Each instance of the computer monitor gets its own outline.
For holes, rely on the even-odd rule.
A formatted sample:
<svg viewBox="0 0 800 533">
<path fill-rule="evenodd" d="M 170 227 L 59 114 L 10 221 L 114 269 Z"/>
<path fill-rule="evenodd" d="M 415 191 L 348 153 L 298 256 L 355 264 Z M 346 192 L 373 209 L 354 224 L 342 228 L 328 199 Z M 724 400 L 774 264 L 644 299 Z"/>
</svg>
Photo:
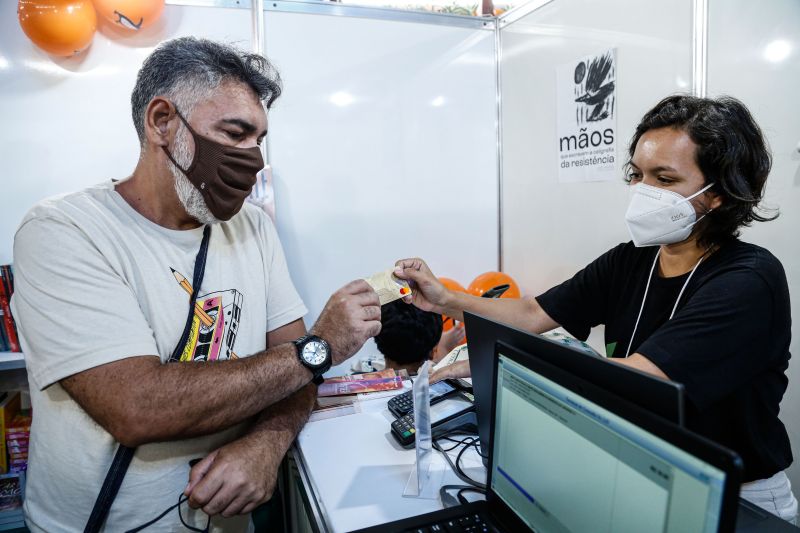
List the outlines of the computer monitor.
<svg viewBox="0 0 800 533">
<path fill-rule="evenodd" d="M 618 364 L 601 357 L 594 357 L 559 342 L 512 327 L 465 311 L 464 320 L 468 341 L 469 357 L 480 441 L 482 451 L 491 449 L 490 421 L 491 403 L 494 393 L 494 350 L 496 341 L 502 341 L 517 348 L 536 354 L 539 358 L 626 400 L 630 401 L 670 421 L 682 426 L 684 422 L 684 392 L 681 384 L 660 379 L 650 375 Z M 484 452 L 484 463 L 487 458 Z"/>
<path fill-rule="evenodd" d="M 493 397 L 491 426 L 493 442 L 489 468 L 487 501 L 493 515 L 503 518 L 503 530 L 549 532 L 633 532 L 656 531 L 668 533 L 734 531 L 742 462 L 735 453 L 692 433 L 550 363 L 536 353 L 518 349 L 499 341 L 493 351 L 496 385 Z"/>
</svg>

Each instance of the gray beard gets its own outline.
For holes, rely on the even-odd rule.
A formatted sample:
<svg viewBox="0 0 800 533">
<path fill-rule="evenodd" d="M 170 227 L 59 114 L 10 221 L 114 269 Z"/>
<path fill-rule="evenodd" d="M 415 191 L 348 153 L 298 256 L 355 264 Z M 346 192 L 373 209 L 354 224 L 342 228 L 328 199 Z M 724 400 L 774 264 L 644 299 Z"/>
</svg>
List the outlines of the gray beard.
<svg viewBox="0 0 800 533">
<path fill-rule="evenodd" d="M 185 211 L 193 218 L 202 224 L 215 224 L 221 222 L 210 211 L 199 190 L 190 182 L 181 169 L 176 166 L 172 161 L 168 161 L 168 167 L 174 179 L 174 187 L 180 202 Z M 188 131 L 182 124 L 175 138 L 172 156 L 182 167 L 186 168 L 191 164 L 192 156 L 189 149 L 188 136 Z"/>
</svg>

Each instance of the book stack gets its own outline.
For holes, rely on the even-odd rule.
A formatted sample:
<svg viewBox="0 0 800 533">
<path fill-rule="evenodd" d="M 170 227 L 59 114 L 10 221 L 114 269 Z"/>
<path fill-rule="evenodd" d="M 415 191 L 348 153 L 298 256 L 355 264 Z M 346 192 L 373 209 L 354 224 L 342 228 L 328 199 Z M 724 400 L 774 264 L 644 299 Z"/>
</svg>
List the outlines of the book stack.
<svg viewBox="0 0 800 533">
<path fill-rule="evenodd" d="M 318 388 L 318 396 L 315 406 L 315 410 L 339 407 L 353 404 L 366 395 L 377 395 L 381 392 L 390 391 L 393 395 L 395 391 L 403 388 L 403 379 L 408 379 L 408 373 L 404 370 L 385 369 L 380 371 L 328 378 Z"/>
<path fill-rule="evenodd" d="M 395 390 L 403 388 L 402 377 L 396 373 L 394 369 L 386 369 L 379 372 L 374 372 L 350 375 L 331 378 L 326 379 L 318 388 L 318 403 L 322 404 L 321 400 L 326 397 L 343 396 L 353 395 L 361 393 Z"/>
<path fill-rule="evenodd" d="M 0 392 L 0 435 L 3 439 L 0 443 L 0 530 L 6 529 L 21 519 L 20 511 L 24 482 L 24 470 L 12 470 L 12 466 L 17 469 L 22 465 L 13 452 L 9 453 L 11 449 L 6 447 L 8 431 L 16 425 L 15 421 L 20 414 L 21 396 L 18 391 L 11 392 Z M 25 457 L 24 466 L 27 467 L 27 437 L 25 443 Z M 29 435 L 29 424 L 26 435 Z M 19 438 L 14 440 L 19 444 Z M 18 445 L 13 449 L 19 449 Z"/>
<path fill-rule="evenodd" d="M 10 466 L 8 450 L 6 446 L 6 436 L 9 428 L 13 426 L 14 419 L 19 415 L 21 406 L 21 396 L 19 392 L 15 391 L 11 392 L 0 392 L 0 474 L 9 473 Z M 26 459 L 27 457 L 27 442 L 26 444 Z"/>
<path fill-rule="evenodd" d="M 22 517 L 20 513 L 10 512 L 9 511 L 21 508 L 23 503 L 22 499 L 23 483 L 21 476 L 18 474 L 0 474 L 0 511 L 5 511 L 0 514 L 0 530 L 9 529 L 8 526 L 18 522 Z"/>
<path fill-rule="evenodd" d="M 21 352 L 16 326 L 10 310 L 10 302 L 14 287 L 13 271 L 11 265 L 0 265 L 0 352 L 6 351 L 17 352 Z"/>
<path fill-rule="evenodd" d="M 26 414 L 20 413 L 15 416 L 8 427 L 5 430 L 5 439 L 8 457 L 8 471 L 11 473 L 18 473 L 27 471 L 28 459 L 28 451 L 30 434 L 31 416 Z"/>
</svg>

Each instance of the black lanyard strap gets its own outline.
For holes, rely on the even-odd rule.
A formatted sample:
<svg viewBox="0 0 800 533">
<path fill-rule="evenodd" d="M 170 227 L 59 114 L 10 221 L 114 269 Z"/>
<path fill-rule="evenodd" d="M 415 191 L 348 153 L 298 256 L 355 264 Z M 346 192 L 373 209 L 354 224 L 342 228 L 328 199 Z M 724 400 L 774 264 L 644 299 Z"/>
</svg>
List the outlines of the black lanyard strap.
<svg viewBox="0 0 800 533">
<path fill-rule="evenodd" d="M 97 533 L 101 530 L 131 462 L 136 449 L 120 444 L 115 454 L 84 530 L 84 533 Z M 205 225 L 201 245 L 195 260 L 192 288 L 190 299 L 189 311 L 183 333 L 168 362 L 179 361 L 191 331 L 197 297 L 204 275 L 211 230 L 211 225 Z"/>
<path fill-rule="evenodd" d="M 208 247 L 208 242 L 210 237 L 211 225 L 206 225 L 204 229 L 202 243 L 197 255 L 195 261 L 192 285 L 192 292 L 190 298 L 188 314 L 184 329 L 181 337 L 176 345 L 174 350 L 168 361 L 173 362 L 179 361 L 182 353 L 190 335 L 194 317 L 194 311 L 200 287 L 204 276 Z"/>
</svg>

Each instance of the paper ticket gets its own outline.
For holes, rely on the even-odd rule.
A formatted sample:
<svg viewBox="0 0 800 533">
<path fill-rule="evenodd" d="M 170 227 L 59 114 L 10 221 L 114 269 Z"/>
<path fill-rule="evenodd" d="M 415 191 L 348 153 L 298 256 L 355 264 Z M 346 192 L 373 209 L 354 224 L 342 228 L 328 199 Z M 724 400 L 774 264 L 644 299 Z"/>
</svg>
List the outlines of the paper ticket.
<svg viewBox="0 0 800 533">
<path fill-rule="evenodd" d="M 408 283 L 404 280 L 397 278 L 393 273 L 394 268 L 378 273 L 370 277 L 365 279 L 376 292 L 379 297 L 381 306 L 388 303 L 411 294 L 411 290 Z"/>
</svg>

